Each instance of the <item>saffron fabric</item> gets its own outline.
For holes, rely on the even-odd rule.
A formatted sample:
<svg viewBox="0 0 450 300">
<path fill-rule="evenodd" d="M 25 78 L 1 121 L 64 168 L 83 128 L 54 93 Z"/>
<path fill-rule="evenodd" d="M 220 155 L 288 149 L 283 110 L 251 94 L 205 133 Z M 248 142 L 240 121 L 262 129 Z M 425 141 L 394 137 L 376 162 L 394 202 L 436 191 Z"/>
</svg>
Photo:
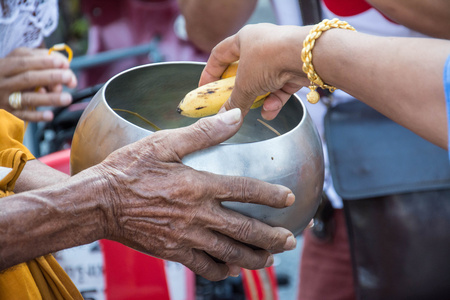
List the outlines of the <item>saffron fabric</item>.
<svg viewBox="0 0 450 300">
<path fill-rule="evenodd" d="M 0 272 L 0 299 L 34 299 L 57 300 L 74 299 L 84 299 L 69 277 L 51 254 L 44 256 L 22 263 Z M 3 175 L 0 179 L 0 198 L 10 196 L 14 194 L 15 183 L 28 160 L 34 158 L 30 151 L 22 144 L 24 131 L 24 122 L 3 110 L 0 110 L 0 166 L 10 171 Z"/>
</svg>

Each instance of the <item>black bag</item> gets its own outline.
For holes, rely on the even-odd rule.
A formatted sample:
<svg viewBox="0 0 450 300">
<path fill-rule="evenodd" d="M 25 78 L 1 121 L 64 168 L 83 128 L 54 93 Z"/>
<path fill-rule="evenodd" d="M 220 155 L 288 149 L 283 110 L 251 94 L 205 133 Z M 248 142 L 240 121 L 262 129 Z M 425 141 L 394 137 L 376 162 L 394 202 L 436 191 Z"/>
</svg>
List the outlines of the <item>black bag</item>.
<svg viewBox="0 0 450 300">
<path fill-rule="evenodd" d="M 424 191 L 450 188 L 450 165 L 448 151 L 434 145 L 382 115 L 362 102 L 356 100 L 340 104 L 329 109 L 324 119 L 325 137 L 329 151 L 330 169 L 336 191 L 343 198 L 349 200 L 409 192 Z"/>
<path fill-rule="evenodd" d="M 450 299 L 450 166 L 448 152 L 432 144 L 392 121 L 358 100 L 338 105 L 329 109 L 325 117 L 325 135 L 330 163 L 330 170 L 336 191 L 343 199 L 355 277 L 356 293 L 359 299 Z"/>
</svg>

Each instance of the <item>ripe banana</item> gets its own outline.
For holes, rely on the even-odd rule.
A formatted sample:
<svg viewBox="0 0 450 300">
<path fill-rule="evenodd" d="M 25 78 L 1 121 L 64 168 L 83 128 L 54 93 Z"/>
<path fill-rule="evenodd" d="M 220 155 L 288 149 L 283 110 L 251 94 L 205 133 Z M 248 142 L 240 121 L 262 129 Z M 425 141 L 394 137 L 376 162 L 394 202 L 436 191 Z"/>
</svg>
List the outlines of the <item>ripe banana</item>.
<svg viewBox="0 0 450 300">
<path fill-rule="evenodd" d="M 236 76 L 237 72 L 238 65 L 239 61 L 237 61 L 232 63 L 231 63 L 224 72 L 221 76 L 221 79 L 223 79 L 231 77 Z"/>
<path fill-rule="evenodd" d="M 189 92 L 179 104 L 177 110 L 181 115 L 194 118 L 198 118 L 216 114 L 223 105 L 229 98 L 233 89 L 235 84 L 236 74 L 238 63 L 236 62 L 228 67 L 222 75 L 222 79 L 210 83 L 199 87 L 193 91 Z M 257 97 L 254 102 L 251 108 L 256 108 L 261 106 L 264 102 L 264 100 L 269 94 L 268 92 L 267 94 Z"/>
</svg>

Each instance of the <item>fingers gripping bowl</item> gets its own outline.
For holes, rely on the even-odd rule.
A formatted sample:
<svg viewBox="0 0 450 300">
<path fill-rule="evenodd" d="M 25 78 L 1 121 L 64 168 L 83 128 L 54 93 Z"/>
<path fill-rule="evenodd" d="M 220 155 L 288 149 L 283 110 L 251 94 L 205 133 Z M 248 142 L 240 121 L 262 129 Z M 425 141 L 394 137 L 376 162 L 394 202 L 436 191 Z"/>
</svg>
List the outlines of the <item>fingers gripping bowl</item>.
<svg viewBox="0 0 450 300">
<path fill-rule="evenodd" d="M 324 163 L 321 142 L 316 129 L 302 101 L 294 94 L 274 121 L 263 121 L 259 109 L 252 109 L 246 117 L 242 127 L 236 135 L 222 144 L 190 154 L 183 159 L 183 163 L 195 169 L 224 175 L 245 176 L 290 187 L 297 199 L 291 207 L 278 209 L 256 204 L 228 202 L 223 202 L 224 206 L 273 226 L 285 227 L 297 235 L 307 226 L 317 209 L 321 197 L 324 177 Z M 115 150 L 151 134 L 158 128 L 169 129 L 190 125 L 197 120 L 177 114 L 177 105 L 186 93 L 196 88 L 201 73 L 204 67 L 204 63 L 182 62 L 144 65 L 127 70 L 110 79 L 93 98 L 81 117 L 74 134 L 71 153 L 71 173 L 75 174 L 89 167 L 99 163 Z"/>
</svg>

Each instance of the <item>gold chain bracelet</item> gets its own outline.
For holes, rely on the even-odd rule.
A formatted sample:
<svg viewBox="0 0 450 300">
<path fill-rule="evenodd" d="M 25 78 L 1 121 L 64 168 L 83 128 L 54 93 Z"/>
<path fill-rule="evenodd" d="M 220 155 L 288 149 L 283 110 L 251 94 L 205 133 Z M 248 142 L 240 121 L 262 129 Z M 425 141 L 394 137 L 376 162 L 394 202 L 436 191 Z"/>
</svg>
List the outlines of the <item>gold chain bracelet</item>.
<svg viewBox="0 0 450 300">
<path fill-rule="evenodd" d="M 331 20 L 325 19 L 313 27 L 308 35 L 305 39 L 303 43 L 303 47 L 301 57 L 303 64 L 302 70 L 306 73 L 310 83 L 309 89 L 311 90 L 307 95 L 307 99 L 310 103 L 314 104 L 318 102 L 320 97 L 316 90 L 318 86 L 323 89 L 328 89 L 331 93 L 335 91 L 336 87 L 329 85 L 325 84 L 323 81 L 315 71 L 312 62 L 312 51 L 315 45 L 315 41 L 321 36 L 323 32 L 332 28 L 338 28 L 347 29 L 351 30 L 356 31 L 353 27 L 346 22 L 345 21 L 341 21 L 336 18 Z"/>
</svg>

